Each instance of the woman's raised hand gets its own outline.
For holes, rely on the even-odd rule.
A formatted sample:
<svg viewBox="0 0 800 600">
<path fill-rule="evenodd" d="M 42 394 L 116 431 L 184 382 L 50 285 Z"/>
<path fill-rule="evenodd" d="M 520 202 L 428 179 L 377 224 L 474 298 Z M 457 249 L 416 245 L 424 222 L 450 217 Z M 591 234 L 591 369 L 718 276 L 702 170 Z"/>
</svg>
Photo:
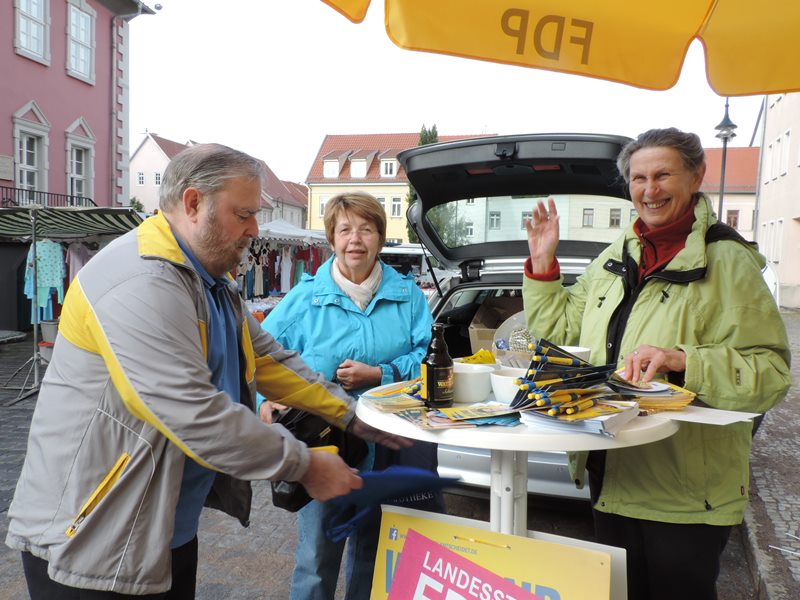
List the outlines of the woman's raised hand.
<svg viewBox="0 0 800 600">
<path fill-rule="evenodd" d="M 544 273 L 550 270 L 559 240 L 559 227 L 558 222 L 559 218 L 556 209 L 555 202 L 552 198 L 548 198 L 548 208 L 545 207 L 544 202 L 539 201 L 532 211 L 532 218 L 525 223 L 526 229 L 533 273 Z"/>
</svg>

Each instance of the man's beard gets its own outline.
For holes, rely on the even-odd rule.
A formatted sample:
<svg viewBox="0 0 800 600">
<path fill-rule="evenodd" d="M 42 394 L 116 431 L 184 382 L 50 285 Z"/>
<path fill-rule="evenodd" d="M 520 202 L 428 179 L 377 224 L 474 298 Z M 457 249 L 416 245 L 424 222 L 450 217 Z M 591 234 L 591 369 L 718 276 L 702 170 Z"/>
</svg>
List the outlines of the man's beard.
<svg viewBox="0 0 800 600">
<path fill-rule="evenodd" d="M 217 273 L 211 275 L 220 276 L 230 271 L 238 265 L 241 260 L 242 256 L 247 244 L 242 248 L 232 242 L 225 242 L 219 232 L 221 230 L 218 226 L 216 216 L 212 208 L 205 228 L 204 228 L 200 235 L 200 244 L 207 259 Z M 250 240 L 245 238 L 248 244 Z"/>
</svg>

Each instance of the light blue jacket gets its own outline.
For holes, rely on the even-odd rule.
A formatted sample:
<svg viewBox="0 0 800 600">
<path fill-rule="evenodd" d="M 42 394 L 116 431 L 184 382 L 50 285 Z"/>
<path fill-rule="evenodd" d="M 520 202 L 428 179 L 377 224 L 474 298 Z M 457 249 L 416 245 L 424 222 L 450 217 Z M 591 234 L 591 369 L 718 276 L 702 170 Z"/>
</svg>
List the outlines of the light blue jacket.
<svg viewBox="0 0 800 600">
<path fill-rule="evenodd" d="M 350 359 L 372 365 L 379 365 L 382 370 L 382 384 L 411 379 L 419 375 L 419 366 L 426 353 L 431 335 L 432 318 L 424 295 L 416 285 L 412 275 L 403 276 L 382 262 L 382 279 L 379 289 L 363 313 L 333 280 L 330 274 L 333 258 L 320 265 L 316 275 L 304 274 L 301 280 L 268 315 L 261 326 L 286 348 L 298 351 L 309 366 L 331 381 L 342 360 Z M 356 395 L 366 390 L 354 390 L 351 394 Z"/>
</svg>

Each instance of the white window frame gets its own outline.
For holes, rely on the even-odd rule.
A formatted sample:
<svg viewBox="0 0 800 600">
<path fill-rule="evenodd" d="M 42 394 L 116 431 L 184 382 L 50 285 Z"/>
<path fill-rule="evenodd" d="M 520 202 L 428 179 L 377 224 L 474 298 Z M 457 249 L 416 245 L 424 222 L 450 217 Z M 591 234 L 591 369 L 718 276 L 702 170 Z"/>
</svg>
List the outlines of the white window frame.
<svg viewBox="0 0 800 600">
<path fill-rule="evenodd" d="M 622 212 L 621 208 L 611 208 L 609 211 L 609 229 L 621 228 L 622 224 L 621 218 Z M 616 224 L 613 224 L 613 220 L 616 213 Z"/>
<path fill-rule="evenodd" d="M 365 159 L 356 159 L 350 161 L 350 174 L 352 178 L 365 178 L 367 174 L 367 164 Z"/>
<path fill-rule="evenodd" d="M 159 187 L 160 187 L 162 178 L 162 173 L 158 171 L 154 172 L 154 186 Z"/>
<path fill-rule="evenodd" d="M 387 159 L 385 160 L 381 160 L 381 177 L 394 178 L 396 175 L 397 169 L 396 165 L 397 161 L 393 159 Z"/>
<path fill-rule="evenodd" d="M 488 230 L 499 230 L 501 226 L 501 211 L 489 211 L 488 216 Z"/>
<path fill-rule="evenodd" d="M 81 178 L 85 184 L 84 192 L 81 196 L 89 198 L 94 198 L 95 160 L 95 147 L 96 139 L 84 117 L 79 117 L 66 129 L 66 189 L 68 194 L 72 196 L 73 182 L 75 175 L 73 171 L 73 158 L 74 150 L 81 149 L 85 151 L 85 172 Z"/>
<path fill-rule="evenodd" d="M 49 150 L 49 140 L 50 124 L 34 100 L 27 103 L 13 114 L 14 127 L 13 131 L 14 141 L 14 175 L 15 186 L 19 179 L 19 173 L 21 166 L 18 161 L 18 156 L 20 141 L 26 134 L 35 137 L 40 141 L 37 150 L 41 154 L 37 166 L 37 191 L 48 192 Z M 27 114 L 32 112 L 38 121 L 33 121 L 23 118 Z"/>
<path fill-rule="evenodd" d="M 775 237 L 773 249 L 773 263 L 780 263 L 782 258 L 782 245 L 784 226 L 784 218 L 778 218 L 776 224 Z"/>
<path fill-rule="evenodd" d="M 391 218 L 398 218 L 402 217 L 402 197 L 392 197 L 391 208 Z"/>
<path fill-rule="evenodd" d="M 67 0 L 66 59 L 66 71 L 68 75 L 92 85 L 95 84 L 96 27 L 96 11 L 84 0 Z M 78 26 L 74 19 L 81 16 L 88 17 L 88 41 L 75 36 L 74 26 Z M 73 50 L 87 52 L 86 72 L 79 70 L 74 60 Z"/>
<path fill-rule="evenodd" d="M 330 198 L 331 197 L 326 195 L 324 196 L 319 196 L 319 211 L 318 215 L 320 218 L 324 218 L 325 208 L 326 203 L 327 203 Z"/>
<path fill-rule="evenodd" d="M 764 159 L 763 178 L 763 184 L 769 184 L 771 180 L 771 176 L 773 160 L 773 145 L 771 142 L 767 147 L 766 155 Z"/>
<path fill-rule="evenodd" d="M 51 18 L 50 13 L 50 0 L 14 0 L 15 15 L 14 20 L 15 31 L 14 38 L 15 53 L 48 66 L 51 62 L 50 29 Z M 32 50 L 24 44 L 23 33 L 23 22 L 34 26 L 41 31 L 41 51 Z M 31 14 L 26 9 L 33 1 L 42 6 L 41 16 Z"/>
<path fill-rule="evenodd" d="M 466 205 L 474 205 L 475 203 L 475 198 L 467 198 L 465 202 Z"/>
<path fill-rule="evenodd" d="M 787 174 L 790 160 L 790 129 L 787 129 L 783 135 L 783 142 L 781 147 L 780 168 L 780 175 L 783 176 Z"/>
<path fill-rule="evenodd" d="M 630 222 L 635 222 L 638 217 L 638 212 L 635 208 L 631 208 L 630 211 Z"/>
<path fill-rule="evenodd" d="M 594 228 L 594 208 L 583 208 L 582 215 L 582 228 Z"/>
<path fill-rule="evenodd" d="M 333 179 L 338 178 L 339 174 L 339 164 L 338 160 L 324 160 L 323 163 L 323 177 L 326 178 Z"/>
<path fill-rule="evenodd" d="M 474 237 L 474 223 L 471 221 L 467 221 L 466 220 L 465 225 L 466 236 L 470 238 Z"/>
<path fill-rule="evenodd" d="M 742 224 L 740 219 L 741 215 L 741 211 L 738 209 L 726 209 L 725 223 L 730 226 L 737 230 L 740 230 Z M 735 224 L 730 223 L 734 218 L 736 222 Z"/>
<path fill-rule="evenodd" d="M 23 131 L 21 132 L 19 141 L 15 150 L 15 187 L 21 190 L 27 190 L 21 193 L 22 197 L 35 202 L 34 194 L 28 195 L 26 191 L 35 192 L 40 190 L 40 166 L 43 159 L 41 155 L 42 151 L 41 137 L 31 133 Z M 23 152 L 22 147 L 23 143 L 27 146 L 27 141 L 31 141 L 33 146 L 33 161 L 30 165 L 22 156 Z M 27 175 L 32 175 L 32 182 L 28 176 Z"/>
<path fill-rule="evenodd" d="M 376 199 L 383 209 L 385 213 L 386 211 L 386 198 L 384 197 L 377 197 Z"/>
<path fill-rule="evenodd" d="M 526 221 L 531 220 L 532 220 L 532 211 L 523 211 L 521 215 L 521 229 L 525 231 L 525 225 Z"/>
<path fill-rule="evenodd" d="M 144 186 L 145 184 L 145 173 L 141 171 L 137 171 L 137 186 Z"/>
<path fill-rule="evenodd" d="M 780 163 L 780 159 L 782 151 L 781 138 L 779 135 L 775 140 L 773 148 L 775 149 L 771 153 L 771 161 L 770 180 L 776 180 L 778 176 L 779 167 Z"/>
</svg>

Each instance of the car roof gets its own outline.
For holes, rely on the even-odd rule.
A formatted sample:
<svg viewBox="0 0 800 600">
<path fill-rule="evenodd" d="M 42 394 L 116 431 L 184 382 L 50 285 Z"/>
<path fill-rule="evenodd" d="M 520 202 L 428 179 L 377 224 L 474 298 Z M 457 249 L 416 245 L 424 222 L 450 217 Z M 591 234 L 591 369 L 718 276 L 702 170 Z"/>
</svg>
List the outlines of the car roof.
<svg viewBox="0 0 800 600">
<path fill-rule="evenodd" d="M 596 134 L 555 133 L 511 135 L 469 139 L 417 147 L 401 152 L 398 157 L 418 198 L 409 209 L 408 218 L 428 249 L 444 264 L 452 268 L 472 259 L 523 257 L 527 254 L 527 242 L 523 239 L 494 241 L 451 247 L 445 244 L 425 217 L 430 210 L 440 205 L 462 199 L 504 196 L 534 196 L 564 194 L 595 196 L 624 199 L 628 198 L 626 184 L 616 169 L 616 160 L 622 148 L 631 139 L 623 136 Z M 594 242 L 564 240 L 559 246 L 559 255 L 565 253 L 573 257 L 594 257 L 607 245 Z"/>
</svg>

